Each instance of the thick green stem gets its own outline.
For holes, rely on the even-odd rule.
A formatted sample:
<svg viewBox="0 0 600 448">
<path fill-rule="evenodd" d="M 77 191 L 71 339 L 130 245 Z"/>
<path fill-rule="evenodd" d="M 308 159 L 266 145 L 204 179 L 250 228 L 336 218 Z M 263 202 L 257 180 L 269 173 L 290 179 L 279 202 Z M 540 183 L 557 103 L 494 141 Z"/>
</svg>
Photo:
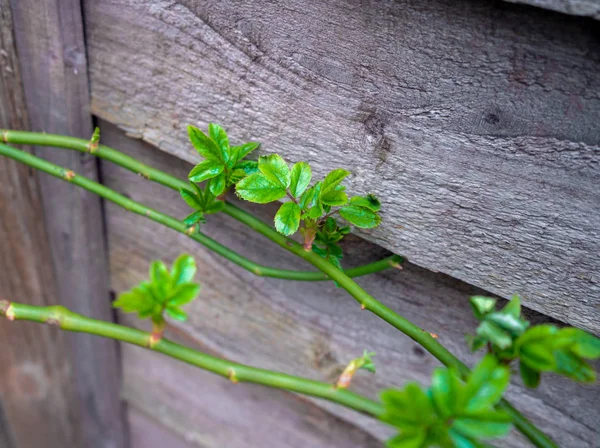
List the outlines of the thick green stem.
<svg viewBox="0 0 600 448">
<path fill-rule="evenodd" d="M 152 209 L 122 195 L 107 187 L 59 166 L 53 164 L 28 153 L 6 145 L 0 144 L 0 154 L 26 164 L 54 176 L 70 182 L 96 194 L 132 212 L 148 218 L 184 234 L 232 262 L 259 276 L 305 281 L 320 281 L 329 279 L 324 273 L 319 271 L 298 271 L 273 268 L 260 265 L 231 250 L 205 235 L 199 232 L 191 232 L 184 223 L 172 217 Z M 401 257 L 393 256 L 373 263 L 348 270 L 348 275 L 359 276 L 381 271 L 397 265 L 402 261 Z"/>
<path fill-rule="evenodd" d="M 311 263 L 330 279 L 334 280 L 360 303 L 361 308 L 372 312 L 419 343 L 446 366 L 454 366 L 465 378 L 469 372 L 469 368 L 445 348 L 428 332 L 420 328 L 383 304 L 370 295 L 347 275 L 316 254 L 305 250 L 296 242 L 278 233 L 268 225 L 232 204 L 225 203 L 224 212 L 266 237 L 280 246 Z M 100 145 L 94 153 L 121 166 L 173 189 L 188 188 L 186 183 L 161 171 L 148 167 L 140 162 L 113 149 Z M 87 152 L 87 141 L 70 137 L 12 131 L 0 131 L 4 141 L 35 145 L 64 147 Z M 499 406 L 513 416 L 516 426 L 535 446 L 543 448 L 556 448 L 555 443 L 506 401 L 502 400 Z M 0 145 L 0 153 L 4 146 Z"/>
<path fill-rule="evenodd" d="M 374 417 L 380 416 L 384 410 L 382 404 L 347 390 L 336 388 L 334 385 L 227 361 L 180 345 L 163 338 L 157 341 L 152 341 L 152 334 L 113 323 L 96 320 L 72 312 L 61 306 L 40 307 L 8 302 L 0 299 L 0 314 L 10 320 L 25 320 L 54 325 L 68 331 L 92 334 L 125 342 L 147 348 L 227 378 L 234 382 L 247 382 L 259 384 L 274 388 L 282 389 L 328 400 Z"/>
</svg>

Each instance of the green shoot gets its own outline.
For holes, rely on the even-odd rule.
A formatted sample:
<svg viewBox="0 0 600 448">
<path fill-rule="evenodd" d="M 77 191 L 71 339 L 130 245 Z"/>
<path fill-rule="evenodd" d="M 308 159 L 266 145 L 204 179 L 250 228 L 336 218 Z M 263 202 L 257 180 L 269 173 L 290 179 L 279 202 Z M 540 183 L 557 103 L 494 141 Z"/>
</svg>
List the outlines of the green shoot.
<svg viewBox="0 0 600 448">
<path fill-rule="evenodd" d="M 222 199 L 222 195 L 233 185 L 248 175 L 257 172 L 257 161 L 243 160 L 246 156 L 259 147 L 259 143 L 251 142 L 238 146 L 230 146 L 228 137 L 225 131 L 221 126 L 210 123 L 208 129 L 208 135 L 204 134 L 201 130 L 193 126 L 188 126 L 188 134 L 192 144 L 199 154 L 205 159 L 194 167 L 188 175 L 189 181 L 197 183 L 207 181 L 207 190 L 218 199 Z"/>
<path fill-rule="evenodd" d="M 529 327 L 529 322 L 521 318 L 520 299 L 516 296 L 500 311 L 495 311 L 496 299 L 477 296 L 469 298 L 475 315 L 481 322 L 476 331 L 476 335 L 468 338 L 472 350 L 476 351 L 487 345 L 488 351 L 507 364 L 518 358 L 521 377 L 526 386 L 534 388 L 539 385 L 542 372 L 554 372 L 582 382 L 595 382 L 596 375 L 593 368 L 584 359 L 596 359 L 600 357 L 600 339 L 582 330 L 570 327 L 560 328 L 554 325 L 546 324 Z"/>
<path fill-rule="evenodd" d="M 113 304 L 114 308 L 119 308 L 128 313 L 137 312 L 140 319 L 151 318 L 153 325 L 153 331 L 150 343 L 152 345 L 159 341 L 162 337 L 165 325 L 164 314 L 176 320 L 183 321 L 187 320 L 187 315 L 180 307 L 195 299 L 200 292 L 200 285 L 193 281 L 197 268 L 193 257 L 187 254 L 183 254 L 176 259 L 170 272 L 162 261 L 152 261 L 149 272 L 150 281 L 143 281 L 131 290 L 120 294 L 118 298 Z"/>
<path fill-rule="evenodd" d="M 257 172 L 246 177 L 236 184 L 236 193 L 243 199 L 257 203 L 270 203 L 287 197 L 290 201 L 283 204 L 279 209 L 274 219 L 275 227 L 279 233 L 290 236 L 300 230 L 304 238 L 304 249 L 311 250 L 319 234 L 319 248 L 315 252 L 326 257 L 338 266 L 341 255 L 336 255 L 335 243 L 340 240 L 333 241 L 345 228 L 339 226 L 331 216 L 337 213 L 344 219 L 355 226 L 363 228 L 373 228 L 380 224 L 381 219 L 378 213 L 381 204 L 372 194 L 365 197 L 356 196 L 349 199 L 342 182 L 351 173 L 343 169 L 336 169 L 327 174 L 323 180 L 317 182 L 309 188 L 312 175 L 311 167 L 306 162 L 299 162 L 290 167 L 278 154 L 259 157 Z M 301 221 L 305 225 L 300 228 Z"/>
<path fill-rule="evenodd" d="M 352 360 L 344 370 L 336 383 L 336 387 L 344 389 L 349 387 L 352 379 L 355 373 L 359 370 L 363 369 L 368 371 L 372 373 L 376 373 L 376 368 L 374 362 L 372 361 L 372 357 L 375 356 L 375 352 L 369 352 L 365 349 L 362 356 Z"/>
<path fill-rule="evenodd" d="M 447 368 L 438 368 L 433 372 L 431 388 L 424 389 L 416 383 L 408 383 L 402 390 L 388 389 L 382 392 L 381 397 L 386 409 L 380 420 L 399 428 L 400 434 L 386 442 L 386 446 L 393 448 L 426 447 L 430 446 L 447 447 L 484 447 L 482 440 L 504 436 L 511 429 L 512 419 L 507 413 L 494 409 L 509 384 L 510 374 L 508 367 L 501 365 L 493 355 L 487 355 L 472 371 L 466 383 L 462 382 L 457 372 Z"/>
</svg>

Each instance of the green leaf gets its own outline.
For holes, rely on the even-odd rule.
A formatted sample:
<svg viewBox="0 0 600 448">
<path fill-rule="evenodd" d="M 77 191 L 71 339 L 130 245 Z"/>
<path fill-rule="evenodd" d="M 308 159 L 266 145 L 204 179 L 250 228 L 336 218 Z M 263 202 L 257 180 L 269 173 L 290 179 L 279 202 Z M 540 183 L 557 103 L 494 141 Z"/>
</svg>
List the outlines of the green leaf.
<svg viewBox="0 0 600 448">
<path fill-rule="evenodd" d="M 210 214 L 214 214 L 219 212 L 223 210 L 225 204 L 224 201 L 218 200 L 214 200 L 214 199 L 206 206 L 205 211 L 205 213 Z"/>
<path fill-rule="evenodd" d="M 308 163 L 304 162 L 299 162 L 294 164 L 291 171 L 291 179 L 289 187 L 291 195 L 295 198 L 297 198 L 302 195 L 308 186 L 310 182 L 312 176 L 311 169 Z"/>
<path fill-rule="evenodd" d="M 480 296 L 473 296 L 469 298 L 469 299 L 474 315 L 479 319 L 481 319 L 487 314 L 495 309 L 496 299 L 488 297 Z"/>
<path fill-rule="evenodd" d="M 525 331 L 529 323 L 511 314 L 505 314 L 504 310 L 501 312 L 493 312 L 488 314 L 485 318 L 486 320 L 495 324 L 499 327 L 508 332 L 514 336 L 519 336 Z"/>
<path fill-rule="evenodd" d="M 190 140 L 192 144 L 201 156 L 208 160 L 219 161 L 221 160 L 221 153 L 220 149 L 214 141 L 203 133 L 200 129 L 190 125 L 188 128 L 188 133 Z"/>
<path fill-rule="evenodd" d="M 348 198 L 344 190 L 345 188 L 342 186 L 338 186 L 336 189 L 332 190 L 325 194 L 321 195 L 321 199 L 322 203 L 332 206 L 340 206 L 344 205 L 348 202 Z"/>
<path fill-rule="evenodd" d="M 227 135 L 224 129 L 220 126 L 216 124 L 210 123 L 208 128 L 210 137 L 217 145 L 220 151 L 220 158 L 223 162 L 227 163 L 230 157 L 229 140 Z"/>
<path fill-rule="evenodd" d="M 243 170 L 247 176 L 248 175 L 254 174 L 259 172 L 258 167 L 258 161 L 246 160 L 244 161 L 239 162 L 234 166 L 235 170 Z"/>
<path fill-rule="evenodd" d="M 582 330 L 571 327 L 567 327 L 559 330 L 556 336 L 555 346 L 560 347 L 564 346 L 569 348 L 570 351 L 580 357 L 590 359 L 596 359 L 600 357 L 600 338 L 594 336 Z"/>
<path fill-rule="evenodd" d="M 340 215 L 349 222 L 360 228 L 371 228 L 376 227 L 380 224 L 381 220 L 378 214 L 367 208 L 354 205 L 351 205 L 340 208 Z"/>
<path fill-rule="evenodd" d="M 206 221 L 204 217 L 204 212 L 200 211 L 196 211 L 184 218 L 183 222 L 188 228 L 198 223 L 205 223 Z"/>
<path fill-rule="evenodd" d="M 301 208 L 304 210 L 309 210 L 317 206 L 320 202 L 319 198 L 322 184 L 321 182 L 318 182 L 310 188 L 306 190 L 301 196 L 300 201 Z"/>
<path fill-rule="evenodd" d="M 189 206 L 194 209 L 198 210 L 202 209 L 202 204 L 200 198 L 199 198 L 193 193 L 188 190 L 181 188 L 179 191 L 180 195 Z"/>
<path fill-rule="evenodd" d="M 176 320 L 181 321 L 183 322 L 187 320 L 187 315 L 184 311 L 177 307 L 167 307 L 165 310 L 166 314 L 172 318 Z"/>
<path fill-rule="evenodd" d="M 231 146 L 231 156 L 230 161 L 234 160 L 233 164 L 237 163 L 243 159 L 249 154 L 260 146 L 260 144 L 256 142 L 249 142 L 242 145 L 236 146 Z"/>
<path fill-rule="evenodd" d="M 431 399 L 421 388 L 417 383 L 411 382 L 405 385 L 404 389 L 400 390 L 394 389 L 387 389 L 382 392 L 380 396 L 385 408 L 384 414 L 380 418 L 381 420 L 391 424 L 402 429 L 408 426 L 418 427 L 428 425 L 436 420 L 436 416 Z"/>
<path fill-rule="evenodd" d="M 355 196 L 350 199 L 350 205 L 355 205 L 367 208 L 375 212 L 379 211 L 381 207 L 380 201 L 373 195 L 370 194 L 365 197 L 359 196 Z"/>
<path fill-rule="evenodd" d="M 419 430 L 412 432 L 403 432 L 397 436 L 391 439 L 386 442 L 386 446 L 389 448 L 421 448 L 425 446 L 424 443 L 428 433 L 424 430 Z"/>
<path fill-rule="evenodd" d="M 198 295 L 201 288 L 199 284 L 193 283 L 185 283 L 177 286 L 175 290 L 169 298 L 167 302 L 167 306 L 182 306 L 190 302 L 195 299 Z"/>
<path fill-rule="evenodd" d="M 192 281 L 196 273 L 197 269 L 196 263 L 194 259 L 191 255 L 187 254 L 182 254 L 175 260 L 172 266 L 171 272 L 172 286 L 175 287 Z"/>
<path fill-rule="evenodd" d="M 474 368 L 469 377 L 464 391 L 465 409 L 467 412 L 472 413 L 483 411 L 492 407 L 501 399 L 504 392 L 508 386 L 510 378 L 510 372 L 507 366 L 499 365 L 498 360 L 492 355 L 486 355 L 478 365 Z"/>
<path fill-rule="evenodd" d="M 555 371 L 560 374 L 564 375 L 574 380 L 582 382 L 591 383 L 595 382 L 596 374 L 594 370 L 591 366 L 576 355 L 567 351 L 559 350 L 560 351 L 555 351 L 556 365 Z"/>
<path fill-rule="evenodd" d="M 439 414 L 444 418 L 452 415 L 457 411 L 457 407 L 463 402 L 462 391 L 463 388 L 457 373 L 453 370 L 446 368 L 436 368 L 432 376 L 432 381 L 431 390 L 433 401 Z"/>
<path fill-rule="evenodd" d="M 274 219 L 275 226 L 277 231 L 285 235 L 292 235 L 297 231 L 300 223 L 300 218 L 301 210 L 299 205 L 293 202 L 287 202 L 280 207 Z"/>
<path fill-rule="evenodd" d="M 282 157 L 276 154 L 272 155 L 264 156 L 259 157 L 258 164 L 258 168 L 269 180 L 285 189 L 291 184 L 291 173 L 289 167 Z"/>
<path fill-rule="evenodd" d="M 506 304 L 502 310 L 502 313 L 510 315 L 516 318 L 520 318 L 521 314 L 521 303 L 520 298 L 516 295 L 514 295 L 510 301 Z"/>
<path fill-rule="evenodd" d="M 502 349 L 505 349 L 511 346 L 513 341 L 511 335 L 507 332 L 494 323 L 486 320 L 482 322 L 476 330 L 476 334 L 484 338 L 497 346 Z"/>
<path fill-rule="evenodd" d="M 519 354 L 521 362 L 524 363 L 532 369 L 540 371 L 553 371 L 556 367 L 556 360 L 551 346 L 544 343 L 529 342 L 521 345 Z"/>
<path fill-rule="evenodd" d="M 147 317 L 153 313 L 155 307 L 155 303 L 151 295 L 147 293 L 144 289 L 137 287 L 132 290 L 119 295 L 118 299 L 113 302 L 113 307 L 122 309 L 122 311 L 128 313 L 137 312 L 141 318 Z"/>
<path fill-rule="evenodd" d="M 512 418 L 504 412 L 492 410 L 488 410 L 467 416 L 461 416 L 455 419 L 453 423 L 453 429 L 468 437 L 475 438 L 492 438 L 505 436 L 509 432 L 512 425 Z"/>
<path fill-rule="evenodd" d="M 521 361 L 519 364 L 520 374 L 523 382 L 526 387 L 533 388 L 538 388 L 541 378 L 540 372 L 536 370 L 531 368 Z"/>
<path fill-rule="evenodd" d="M 150 268 L 150 276 L 152 288 L 154 295 L 155 299 L 161 302 L 166 298 L 169 292 L 171 285 L 171 277 L 165 265 L 162 261 L 152 261 Z"/>
<path fill-rule="evenodd" d="M 247 173 L 242 169 L 236 169 L 230 174 L 229 179 L 229 185 L 236 184 L 241 180 L 247 176 Z"/>
<path fill-rule="evenodd" d="M 224 191 L 226 187 L 226 181 L 227 177 L 225 172 L 223 172 L 217 176 L 211 179 L 208 184 L 209 191 L 215 196 L 221 195 Z"/>
<path fill-rule="evenodd" d="M 201 182 L 215 177 L 224 171 L 224 166 L 222 162 L 210 159 L 212 160 L 206 160 L 200 163 L 193 168 L 188 175 L 188 179 L 193 182 Z"/>
<path fill-rule="evenodd" d="M 327 174 L 327 175 L 323 181 L 321 191 L 321 196 L 335 189 L 350 173 L 350 172 L 344 169 L 336 169 Z"/>
<path fill-rule="evenodd" d="M 278 200 L 282 198 L 286 195 L 286 190 L 278 184 L 272 181 L 260 173 L 256 173 L 245 178 L 236 184 L 236 193 L 243 199 L 251 202 L 264 204 Z"/>
</svg>

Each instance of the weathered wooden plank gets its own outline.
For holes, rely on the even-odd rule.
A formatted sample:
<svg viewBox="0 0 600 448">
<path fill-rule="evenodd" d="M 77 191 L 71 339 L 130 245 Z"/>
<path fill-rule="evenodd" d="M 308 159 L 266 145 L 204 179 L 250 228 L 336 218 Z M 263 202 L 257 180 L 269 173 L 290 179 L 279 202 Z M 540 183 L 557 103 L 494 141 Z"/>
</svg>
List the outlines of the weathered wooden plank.
<svg viewBox="0 0 600 448">
<path fill-rule="evenodd" d="M 254 385 L 234 385 L 230 381 L 154 353 L 135 347 L 123 346 L 124 374 L 124 394 L 129 406 L 142 412 L 149 413 L 194 447 L 229 447 L 233 448 L 273 446 L 291 448 L 320 447 L 361 448 L 379 448 L 382 444 L 373 437 L 307 401 L 292 395 Z M 151 444 L 143 446 L 150 448 L 168 445 Z"/>
<path fill-rule="evenodd" d="M 185 125 L 191 123 L 204 127 L 210 120 L 225 124 L 234 141 L 260 140 L 265 151 L 282 153 L 289 161 L 306 160 L 314 164 L 317 176 L 339 165 L 353 170 L 350 190 L 355 193 L 374 192 L 384 200 L 383 223 L 379 229 L 359 234 L 431 270 L 442 272 L 505 297 L 519 292 L 529 307 L 599 334 L 600 330 L 600 208 L 600 146 L 600 76 L 600 46 L 593 22 L 495 2 L 434 0 L 429 2 L 336 0 L 325 2 L 290 0 L 283 2 L 162 1 L 108 0 L 85 3 L 93 112 L 135 135 L 189 162 L 199 158 L 187 141 Z"/>
<path fill-rule="evenodd" d="M 2 319 L 0 325 L 0 446 L 12 448 L 52 446 L 73 446 L 77 442 L 74 414 L 76 399 L 72 386 L 72 369 L 66 337 L 47 327 L 28 323 L 16 325 Z M 43 209 L 40 201 L 37 178 L 29 168 L 0 156 L 0 177 L 2 184 L 0 191 L 0 294 L 2 298 L 26 301 L 31 304 L 48 305 L 55 300 L 57 291 L 52 261 L 45 231 Z M 7 0 L 0 0 L 0 127 L 27 128 L 28 122 L 16 50 L 13 38 L 13 24 L 11 10 Z"/>
<path fill-rule="evenodd" d="M 89 103 L 87 68 L 82 22 L 81 3 L 77 0 L 16 0 L 11 2 L 15 26 L 15 39 L 32 130 L 68 134 L 84 137 L 91 137 L 92 127 Z M 50 297 L 53 303 L 59 302 L 83 314 L 106 320 L 112 319 L 110 306 L 101 204 L 98 197 L 75 188 L 60 180 L 43 175 L 39 178 L 45 227 L 53 263 L 49 266 L 56 276 L 57 288 Z M 70 345 L 70 361 L 57 361 L 69 366 L 74 396 L 69 408 L 72 430 L 78 436 L 69 446 L 113 448 L 124 447 L 124 432 L 119 395 L 119 374 L 116 342 L 87 335 L 71 335 L 66 338 Z M 97 164 L 93 157 L 55 149 L 39 148 L 34 151 L 45 158 L 90 177 L 96 177 Z M 27 351 L 23 348 L 22 356 L 27 357 Z"/>
<path fill-rule="evenodd" d="M 562 13 L 600 19 L 600 2 L 597 0 L 504 0 L 509 2 L 526 4 L 555 11 Z"/>
<path fill-rule="evenodd" d="M 355 390 L 373 397 L 382 388 L 412 380 L 426 382 L 437 362 L 412 341 L 371 314 L 365 312 L 343 291 L 330 284 L 289 282 L 255 277 L 197 245 L 183 236 L 109 204 L 107 208 L 109 249 L 113 289 L 118 292 L 129 288 L 146 277 L 150 259 L 162 259 L 170 263 L 179 253 L 188 252 L 195 256 L 199 264 L 198 280 L 203 284 L 201 298 L 189 307 L 190 319 L 188 323 L 170 327 L 204 349 L 241 362 L 333 382 L 345 364 L 365 348 L 377 351 L 377 375 L 360 374 L 353 385 Z M 473 363 L 474 357 L 465 350 L 464 333 L 475 328 L 476 323 L 470 314 L 467 296 L 484 292 L 442 274 L 435 274 L 410 264 L 401 272 L 394 270 L 376 276 L 361 278 L 360 283 L 376 297 L 422 327 L 438 334 L 441 342 L 467 362 Z M 600 397 L 600 387 L 584 387 L 550 375 L 539 390 L 530 391 L 515 383 L 508 394 L 512 401 L 563 446 L 591 447 L 599 440 L 600 416 L 597 401 Z M 306 268 L 299 261 L 226 216 L 212 216 L 203 228 L 210 236 L 261 263 L 286 268 Z M 102 163 L 103 177 L 107 185 L 135 199 L 164 212 L 183 218 L 188 212 L 187 206 L 173 192 L 107 163 Z M 103 124 L 103 141 L 177 176 L 185 176 L 191 166 L 138 141 L 126 138 L 108 124 Z M 352 236 L 345 244 L 346 264 L 350 266 L 385 256 L 387 251 Z M 318 402 L 321 406 L 340 418 L 348 419 L 376 437 L 383 438 L 388 434 L 381 426 L 368 419 L 334 405 Z M 131 389 L 149 367 L 143 367 L 125 383 L 125 395 L 130 397 L 139 395 Z M 272 218 L 275 208 L 270 206 L 250 206 L 251 211 L 266 220 Z M 180 376 L 174 370 L 162 379 L 167 395 Z M 202 431 L 206 426 L 193 418 L 179 431 Z M 205 378 L 199 373 L 193 376 L 191 372 L 184 378 L 199 389 Z M 135 371 L 135 364 L 143 361 L 125 355 L 125 371 Z M 516 447 L 525 445 L 520 438 L 512 438 L 502 446 Z M 537 322 L 546 318 L 528 310 L 529 317 Z M 155 369 L 162 369 L 157 359 Z"/>
<path fill-rule="evenodd" d="M 130 435 L 130 448 L 160 448 L 164 447 L 175 448 L 192 448 L 193 446 L 175 435 L 155 420 L 137 411 L 131 406 L 129 406 L 127 412 Z"/>
</svg>

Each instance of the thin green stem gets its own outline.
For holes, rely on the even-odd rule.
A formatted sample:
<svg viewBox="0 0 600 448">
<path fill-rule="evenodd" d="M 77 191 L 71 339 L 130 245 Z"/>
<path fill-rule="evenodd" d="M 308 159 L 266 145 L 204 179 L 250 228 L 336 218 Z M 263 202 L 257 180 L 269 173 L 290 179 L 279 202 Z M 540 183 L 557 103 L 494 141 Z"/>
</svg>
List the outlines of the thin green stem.
<svg viewBox="0 0 600 448">
<path fill-rule="evenodd" d="M 304 250 L 298 243 L 278 233 L 268 225 L 234 205 L 226 203 L 223 211 L 282 247 L 309 262 L 329 278 L 335 281 L 359 302 L 362 308 L 372 312 L 419 343 L 446 366 L 454 366 L 465 378 L 469 372 L 469 368 L 445 348 L 428 332 L 420 328 L 380 302 L 370 295 L 347 275 L 313 252 Z M 147 178 L 173 189 L 188 188 L 187 183 L 159 170 L 148 167 L 134 159 L 106 146 L 100 145 L 94 153 L 123 167 L 143 175 Z M 87 152 L 87 141 L 70 137 L 14 131 L 0 131 L 4 141 L 33 145 L 62 147 Z M 556 444 L 504 399 L 498 405 L 513 416 L 516 427 L 536 446 L 542 448 L 556 448 Z"/>
<path fill-rule="evenodd" d="M 66 169 L 39 158 L 28 153 L 6 145 L 0 144 L 0 154 L 26 164 L 54 176 L 70 182 L 96 194 L 132 212 L 150 219 L 188 236 L 213 251 L 239 266 L 259 276 L 305 281 L 319 281 L 328 279 L 325 273 L 318 271 L 300 271 L 272 268 L 258 264 L 235 252 L 200 232 L 193 232 L 182 222 L 168 215 L 152 209 L 122 195 L 107 187 Z M 373 263 L 348 270 L 348 275 L 359 276 L 381 271 L 390 267 L 396 266 L 402 261 L 401 257 L 393 256 Z"/>
<path fill-rule="evenodd" d="M 152 342 L 152 334 L 121 325 L 89 318 L 75 313 L 61 306 L 39 307 L 0 300 L 0 315 L 10 320 L 23 320 L 54 325 L 68 331 L 86 333 L 117 340 L 147 348 L 227 378 L 234 382 L 247 382 L 290 391 L 324 399 L 378 418 L 383 412 L 382 404 L 347 390 L 337 388 L 333 385 L 286 374 L 227 361 L 175 343 L 163 338 L 156 342 Z"/>
</svg>

